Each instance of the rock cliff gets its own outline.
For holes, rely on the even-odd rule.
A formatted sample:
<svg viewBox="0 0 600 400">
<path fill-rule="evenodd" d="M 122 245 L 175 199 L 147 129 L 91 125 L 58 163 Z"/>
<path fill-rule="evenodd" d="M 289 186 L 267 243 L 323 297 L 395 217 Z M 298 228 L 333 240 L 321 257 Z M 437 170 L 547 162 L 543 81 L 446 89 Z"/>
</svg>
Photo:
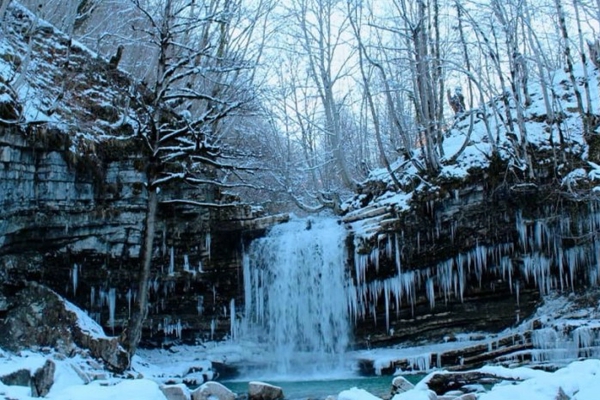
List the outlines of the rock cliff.
<svg viewBox="0 0 600 400">
<path fill-rule="evenodd" d="M 118 333 L 127 319 L 137 288 L 138 259 L 146 207 L 145 164 L 139 140 L 133 133 L 135 123 L 128 115 L 127 99 L 131 90 L 145 94 L 147 89 L 123 71 L 109 67 L 107 62 L 14 2 L 9 6 L 0 47 L 0 273 L 3 280 L 3 290 L 9 294 L 21 289 L 28 280 L 47 285 L 85 310 L 110 333 Z M 217 187 L 209 185 L 194 188 L 164 185 L 159 200 L 182 198 L 217 204 L 214 208 L 202 208 L 189 205 L 161 204 L 159 208 L 149 316 L 144 337 L 158 342 L 183 337 L 189 340 L 223 337 L 229 330 L 229 302 L 237 297 L 239 305 L 242 299 L 239 266 L 242 232 L 264 229 L 255 210 L 247 206 L 234 206 L 235 199 L 222 194 Z"/>
</svg>

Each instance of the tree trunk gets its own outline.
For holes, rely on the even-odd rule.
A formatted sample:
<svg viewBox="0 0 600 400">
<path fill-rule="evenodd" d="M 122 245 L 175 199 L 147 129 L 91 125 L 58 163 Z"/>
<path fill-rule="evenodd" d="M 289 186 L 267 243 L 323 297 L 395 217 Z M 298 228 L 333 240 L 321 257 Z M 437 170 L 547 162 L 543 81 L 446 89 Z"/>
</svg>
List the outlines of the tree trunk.
<svg viewBox="0 0 600 400">
<path fill-rule="evenodd" d="M 12 0 L 0 0 L 0 22 L 4 20 L 4 17 L 7 9 L 11 1 Z"/>
<path fill-rule="evenodd" d="M 157 192 L 155 187 L 150 186 L 148 190 L 147 211 L 143 236 L 143 244 L 141 258 L 141 267 L 139 277 L 137 298 L 132 315 L 128 321 L 128 325 L 121 338 L 121 341 L 131 357 L 135 354 L 142 335 L 143 322 L 145 321 L 147 314 L 149 282 L 154 241 L 156 217 L 158 201 Z"/>
<path fill-rule="evenodd" d="M 577 103 L 578 110 L 582 119 L 584 137 L 586 138 L 590 135 L 588 112 L 591 110 L 585 110 L 584 107 L 582 97 L 578 87 L 577 80 L 574 74 L 574 70 L 573 61 L 571 55 L 571 50 L 564 10 L 560 0 L 555 0 L 555 4 L 561 33 L 563 39 L 564 53 L 566 64 L 566 71 L 569 75 Z"/>
</svg>

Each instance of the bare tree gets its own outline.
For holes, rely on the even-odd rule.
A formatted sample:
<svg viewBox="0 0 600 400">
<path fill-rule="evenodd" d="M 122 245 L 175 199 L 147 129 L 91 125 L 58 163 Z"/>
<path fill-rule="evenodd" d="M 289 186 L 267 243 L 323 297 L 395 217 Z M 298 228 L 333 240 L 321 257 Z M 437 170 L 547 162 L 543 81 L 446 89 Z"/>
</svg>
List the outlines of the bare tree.
<svg viewBox="0 0 600 400">
<path fill-rule="evenodd" d="M 120 339 L 131 355 L 135 352 L 141 336 L 143 323 L 147 315 L 148 285 L 151 269 L 158 202 L 191 204 L 199 206 L 219 206 L 213 202 L 187 199 L 159 199 L 160 188 L 173 182 L 185 182 L 192 185 L 217 185 L 221 187 L 236 186 L 216 179 L 219 171 L 238 174 L 248 170 L 247 166 L 236 163 L 235 156 L 241 153 L 227 145 L 226 136 L 230 127 L 227 120 L 240 117 L 250 111 L 249 106 L 255 98 L 250 78 L 255 64 L 242 57 L 247 48 L 236 48 L 231 44 L 239 38 L 232 35 L 234 16 L 241 11 L 238 4 L 231 0 L 214 0 L 202 10 L 196 7 L 194 0 L 166 0 L 158 10 L 142 0 L 131 0 L 141 17 L 145 19 L 147 39 L 155 48 L 158 56 L 154 61 L 153 79 L 146 93 L 133 92 L 131 100 L 137 127 L 137 135 L 141 140 L 146 161 L 146 177 L 147 207 L 143 238 L 137 300 L 128 325 Z"/>
<path fill-rule="evenodd" d="M 298 26 L 301 46 L 304 54 L 308 69 L 308 73 L 317 91 L 318 97 L 324 112 L 324 131 L 335 161 L 336 168 L 343 184 L 348 189 L 354 188 L 354 183 L 350 176 L 342 149 L 343 135 L 341 131 L 340 118 L 336 93 L 336 87 L 348 71 L 348 64 L 352 55 L 343 53 L 344 36 L 348 26 L 348 22 L 338 8 L 339 0 L 294 0 L 290 11 Z M 336 16 L 342 20 L 336 22 Z"/>
</svg>

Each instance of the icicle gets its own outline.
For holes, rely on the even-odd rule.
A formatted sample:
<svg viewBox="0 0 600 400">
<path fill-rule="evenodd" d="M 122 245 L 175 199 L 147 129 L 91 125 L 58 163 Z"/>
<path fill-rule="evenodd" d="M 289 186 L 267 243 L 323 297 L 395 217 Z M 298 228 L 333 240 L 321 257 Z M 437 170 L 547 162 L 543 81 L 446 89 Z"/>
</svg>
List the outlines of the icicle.
<svg viewBox="0 0 600 400">
<path fill-rule="evenodd" d="M 96 305 L 95 301 L 96 299 L 96 291 L 94 286 L 93 285 L 90 289 L 90 310 L 94 309 Z"/>
<path fill-rule="evenodd" d="M 393 244 L 393 243 L 390 237 L 386 237 L 385 255 L 387 259 L 391 259 L 392 258 Z"/>
<path fill-rule="evenodd" d="M 390 284 L 389 280 L 387 280 L 383 282 L 384 300 L 385 308 L 386 328 L 386 332 L 390 332 L 390 315 L 389 304 L 390 292 L 391 292 L 390 288 Z"/>
<path fill-rule="evenodd" d="M 204 309 L 204 297 L 200 295 L 197 298 L 197 311 L 199 316 L 202 316 Z"/>
<path fill-rule="evenodd" d="M 211 258 L 211 243 L 212 239 L 211 238 L 211 234 L 209 231 L 206 233 L 205 240 L 205 250 L 207 254 L 208 260 L 212 259 Z"/>
<path fill-rule="evenodd" d="M 433 309 L 435 306 L 435 294 L 433 278 L 429 278 L 426 282 L 426 294 L 430 304 L 430 308 Z"/>
<path fill-rule="evenodd" d="M 184 254 L 183 259 L 184 257 L 184 261 L 183 270 L 186 272 L 190 272 L 190 269 L 189 258 L 187 254 Z"/>
<path fill-rule="evenodd" d="M 370 256 L 370 258 L 371 264 L 375 266 L 377 273 L 379 270 L 379 248 L 377 243 L 371 251 Z M 366 270 L 366 265 L 365 268 Z"/>
<path fill-rule="evenodd" d="M 237 338 L 236 331 L 237 333 L 236 326 L 236 318 L 235 303 L 235 299 L 231 299 L 230 304 L 230 334 L 231 340 L 235 340 Z"/>
<path fill-rule="evenodd" d="M 170 247 L 170 252 L 169 265 L 168 274 L 169 276 L 173 276 L 174 275 L 175 261 L 174 252 L 174 248 L 172 247 Z"/>
<path fill-rule="evenodd" d="M 111 328 L 114 329 L 115 325 L 115 319 L 116 297 L 116 289 L 114 288 L 110 288 L 108 294 L 109 319 L 108 323 Z"/>
<path fill-rule="evenodd" d="M 202 274 L 203 273 L 204 273 L 202 261 L 200 260 L 198 263 L 198 273 Z"/>
<path fill-rule="evenodd" d="M 519 243 L 522 250 L 525 251 L 527 250 L 527 227 L 522 217 L 522 212 L 520 209 L 516 214 L 516 228 L 519 235 Z"/>
<path fill-rule="evenodd" d="M 100 302 L 99 306 L 101 307 L 105 305 L 107 305 L 108 301 L 107 298 L 107 294 L 105 290 L 101 289 L 99 292 L 99 298 Z"/>
<path fill-rule="evenodd" d="M 210 338 L 212 342 L 214 340 L 214 336 L 216 329 L 216 323 L 215 319 L 213 319 L 211 320 L 210 331 Z"/>
<path fill-rule="evenodd" d="M 362 283 L 366 281 L 366 272 L 368 265 L 368 255 L 362 254 L 355 254 L 354 257 L 355 270 L 357 285 L 361 285 Z"/>
<path fill-rule="evenodd" d="M 79 268 L 77 264 L 75 263 L 72 268 L 72 273 L 71 273 L 73 289 L 73 294 L 76 295 L 78 284 L 78 273 Z"/>
<path fill-rule="evenodd" d="M 397 271 L 398 276 L 402 273 L 401 262 L 400 244 L 397 233 L 394 235 L 395 239 L 395 263 Z"/>
</svg>

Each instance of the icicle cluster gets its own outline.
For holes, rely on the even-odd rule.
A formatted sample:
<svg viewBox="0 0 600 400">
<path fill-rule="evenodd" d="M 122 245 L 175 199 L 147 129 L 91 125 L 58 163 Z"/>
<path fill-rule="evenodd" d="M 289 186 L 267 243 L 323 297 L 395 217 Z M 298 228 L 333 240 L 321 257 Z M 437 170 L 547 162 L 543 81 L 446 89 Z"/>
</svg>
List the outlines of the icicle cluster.
<svg viewBox="0 0 600 400">
<path fill-rule="evenodd" d="M 519 304 L 520 289 L 524 286 L 534 286 L 544 295 L 555 289 L 566 290 L 575 288 L 582 276 L 585 284 L 596 285 L 600 282 L 600 243 L 596 238 L 600 232 L 600 203 L 591 202 L 584 216 L 574 218 L 567 214 L 557 215 L 555 210 L 549 209 L 545 212 L 550 217 L 526 220 L 520 211 L 515 216 L 516 240 L 492 245 L 479 244 L 467 251 L 428 267 L 417 269 L 404 268 L 403 247 L 405 243 L 404 233 L 386 233 L 372 238 L 373 245 L 370 252 L 365 252 L 364 237 L 355 237 L 355 247 L 361 251 L 354 255 L 353 277 L 354 285 L 348 297 L 350 313 L 356 320 L 371 317 L 376 323 L 378 313 L 385 312 L 386 332 L 390 330 L 390 315 L 394 310 L 398 313 L 402 305 L 409 305 L 413 310 L 418 297 L 424 295 L 433 309 L 439 300 L 446 302 L 451 299 L 463 301 L 469 285 L 476 285 L 480 288 L 498 280 L 505 282 Z M 397 273 L 391 278 L 367 281 L 367 276 L 371 271 L 378 272 L 382 256 L 392 261 Z M 424 238 L 429 242 L 438 240 L 440 236 L 439 222 L 427 235 L 417 234 L 413 244 L 418 255 Z M 454 243 L 455 223 L 450 223 L 451 239 Z M 435 206 L 428 204 L 427 209 L 435 217 Z"/>
</svg>

